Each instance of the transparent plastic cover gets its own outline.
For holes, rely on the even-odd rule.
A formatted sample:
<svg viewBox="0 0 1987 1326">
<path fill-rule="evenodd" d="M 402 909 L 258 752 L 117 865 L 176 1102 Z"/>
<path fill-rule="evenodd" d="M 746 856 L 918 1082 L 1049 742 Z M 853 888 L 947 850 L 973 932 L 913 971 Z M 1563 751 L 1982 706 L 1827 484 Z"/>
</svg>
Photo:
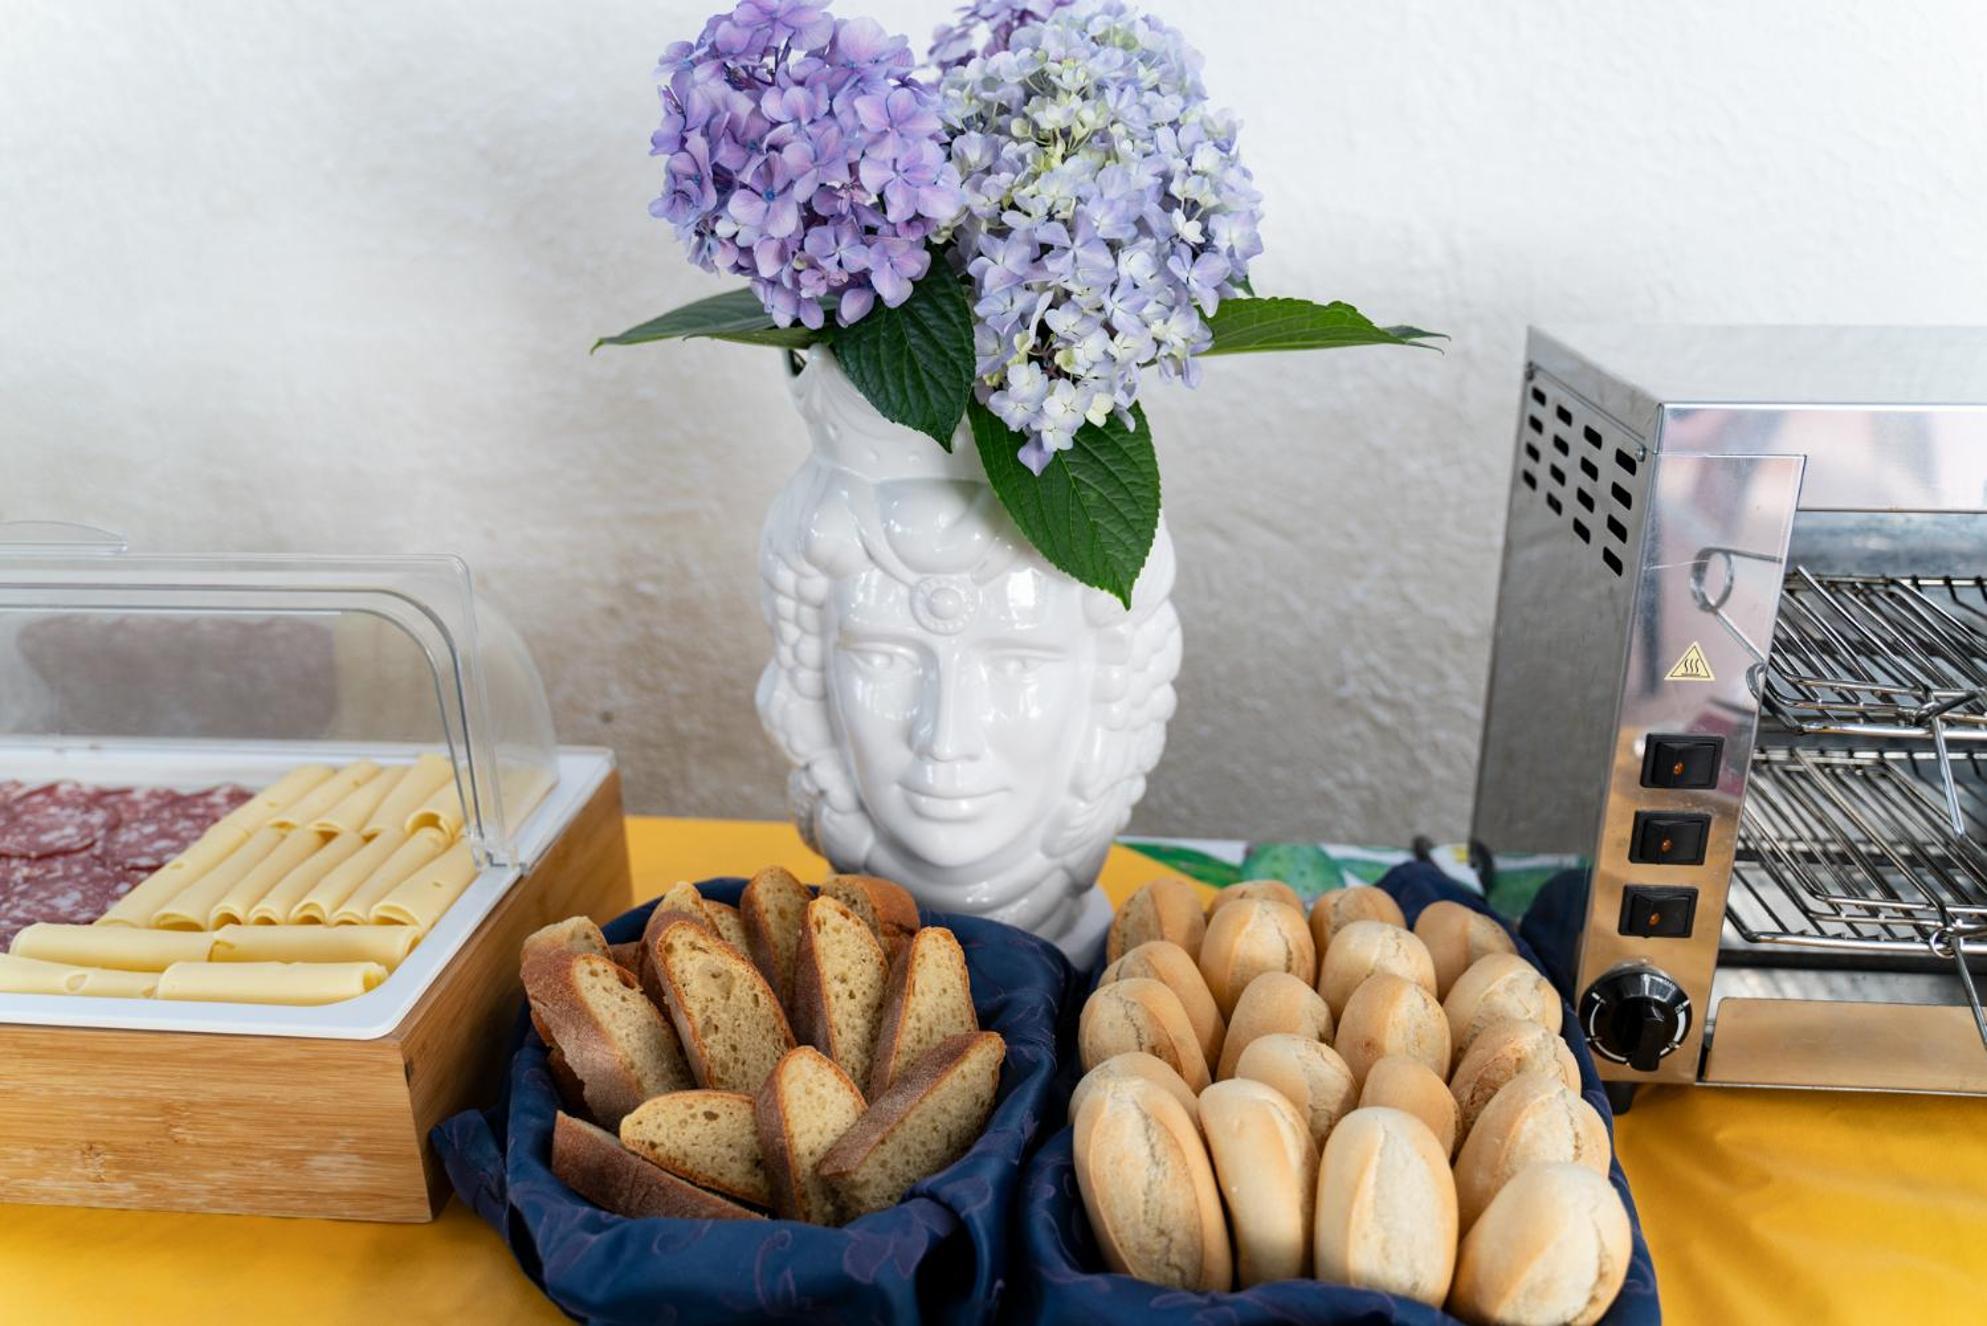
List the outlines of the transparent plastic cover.
<svg viewBox="0 0 1987 1326">
<path fill-rule="evenodd" d="M 65 526 L 0 526 L 0 779 L 30 751 L 77 748 L 161 751 L 161 782 L 176 751 L 210 758 L 223 749 L 300 748 L 361 748 L 391 759 L 433 749 L 451 758 L 472 842 L 484 863 L 516 864 L 515 830 L 556 778 L 555 737 L 541 679 L 517 632 L 476 596 L 468 566 L 454 557 L 152 556 L 129 553 L 116 537 Z"/>
</svg>

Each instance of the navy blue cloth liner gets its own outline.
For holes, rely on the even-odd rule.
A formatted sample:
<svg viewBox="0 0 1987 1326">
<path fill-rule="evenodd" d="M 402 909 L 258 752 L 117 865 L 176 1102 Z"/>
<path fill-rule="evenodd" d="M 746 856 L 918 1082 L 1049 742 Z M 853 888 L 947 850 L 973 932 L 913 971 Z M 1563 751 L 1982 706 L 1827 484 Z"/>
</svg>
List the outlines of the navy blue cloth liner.
<svg viewBox="0 0 1987 1326">
<path fill-rule="evenodd" d="M 492 1110 L 463 1112 L 437 1126 L 432 1137 L 458 1194 L 504 1236 L 526 1274 L 563 1310 L 581 1320 L 606 1323 L 689 1323 L 750 1320 L 978 1323 L 994 1319 L 1010 1276 L 1010 1231 L 1023 1158 L 1048 1112 L 1061 1113 L 1060 1097 L 1053 1097 L 1060 1011 L 1071 1003 L 1077 976 L 1056 947 L 1011 927 L 971 917 L 926 916 L 954 930 L 966 956 L 981 1026 L 1001 1033 L 1008 1043 L 996 1107 L 985 1134 L 957 1164 L 914 1186 L 901 1204 L 834 1229 L 787 1221 L 630 1220 L 602 1211 L 566 1188 L 549 1170 L 550 1135 L 558 1102 L 543 1044 L 521 1016 L 505 1095 Z M 638 939 L 653 903 L 625 914 L 605 928 L 610 943 Z M 699 885 L 712 900 L 736 903 L 744 881 L 729 878 Z"/>
<path fill-rule="evenodd" d="M 1173 1290 L 1106 1271 L 1088 1226 L 1074 1174 L 1071 1131 L 1065 1126 L 1047 1140 L 1028 1165 L 1015 1218 L 1014 1290 L 1007 1310 L 1013 1319 L 1067 1326 L 1209 1326 L 1245 1326 L 1292 1322 L 1420 1326 L 1456 1320 L 1435 1308 L 1375 1292 L 1310 1281 L 1284 1281 L 1239 1292 L 1202 1293 Z M 1661 1319 L 1651 1258 L 1619 1161 L 1611 1163 L 1610 1179 L 1627 1207 L 1633 1232 L 1633 1256 L 1624 1287 L 1602 1326 L 1655 1326 Z M 1447 898 L 1494 916 L 1479 896 L 1457 886 L 1431 864 L 1413 861 L 1391 870 L 1378 884 L 1399 902 L 1410 924 L 1428 903 Z M 1600 1113 L 1613 1137 L 1613 1117 L 1584 1039 L 1570 1034 L 1566 1038 L 1579 1064 L 1583 1097 Z M 1066 1043 L 1062 1089 L 1077 1070 L 1077 1056 Z M 1521 937 L 1519 949 L 1535 965 L 1541 960 Z M 1571 1006 L 1563 1009 L 1567 1030 L 1576 1026 Z"/>
</svg>

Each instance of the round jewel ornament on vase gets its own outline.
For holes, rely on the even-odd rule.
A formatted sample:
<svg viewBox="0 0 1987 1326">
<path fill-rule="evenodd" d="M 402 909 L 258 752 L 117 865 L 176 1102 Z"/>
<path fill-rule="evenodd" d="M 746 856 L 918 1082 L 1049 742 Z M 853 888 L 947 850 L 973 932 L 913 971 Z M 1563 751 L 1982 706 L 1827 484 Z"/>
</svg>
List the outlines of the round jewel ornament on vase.
<svg viewBox="0 0 1987 1326">
<path fill-rule="evenodd" d="M 698 267 L 748 278 L 748 287 L 697 301 L 602 342 L 623 345 L 697 336 L 779 348 L 813 448 L 768 515 L 761 546 L 765 612 L 776 646 L 757 693 L 762 721 L 794 765 L 790 787 L 801 831 L 839 869 L 893 877 L 934 908 L 996 916 L 1056 940 L 1081 961 L 1109 917 L 1093 881 L 1162 750 L 1180 649 L 1156 452 L 1138 395 L 1151 370 L 1194 386 L 1207 355 L 1370 345 L 1427 345 L 1431 332 L 1376 325 L 1347 304 L 1255 296 L 1248 283 L 1262 198 L 1237 152 L 1238 121 L 1208 103 L 1197 54 L 1175 30 L 1121 0 L 973 0 L 939 31 L 923 64 L 872 20 L 833 17 L 825 0 L 742 0 L 662 56 L 663 121 L 650 140 L 664 180 L 651 212 L 670 223 Z"/>
</svg>

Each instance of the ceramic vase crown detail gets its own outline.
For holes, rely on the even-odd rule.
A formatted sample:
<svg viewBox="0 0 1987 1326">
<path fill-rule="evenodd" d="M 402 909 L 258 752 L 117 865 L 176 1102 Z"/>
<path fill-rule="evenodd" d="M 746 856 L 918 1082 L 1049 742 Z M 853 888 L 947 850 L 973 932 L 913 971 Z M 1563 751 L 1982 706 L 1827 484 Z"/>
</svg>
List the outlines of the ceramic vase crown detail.
<svg viewBox="0 0 1987 1326">
<path fill-rule="evenodd" d="M 875 874 L 902 882 L 929 908 L 988 916 L 1022 926 L 1078 952 L 1093 946 L 1110 911 L 1093 886 L 1112 839 L 1124 826 L 1162 752 L 1180 658 L 1180 627 L 1170 600 L 1175 558 L 1163 518 L 1129 607 L 1056 571 L 1019 533 L 988 484 L 969 430 L 962 426 L 949 453 L 927 436 L 883 419 L 848 380 L 828 351 L 816 349 L 791 386 L 812 440 L 811 452 L 770 510 L 761 538 L 762 605 L 776 647 L 756 692 L 761 722 L 791 762 L 790 802 L 802 836 L 840 872 Z"/>
</svg>

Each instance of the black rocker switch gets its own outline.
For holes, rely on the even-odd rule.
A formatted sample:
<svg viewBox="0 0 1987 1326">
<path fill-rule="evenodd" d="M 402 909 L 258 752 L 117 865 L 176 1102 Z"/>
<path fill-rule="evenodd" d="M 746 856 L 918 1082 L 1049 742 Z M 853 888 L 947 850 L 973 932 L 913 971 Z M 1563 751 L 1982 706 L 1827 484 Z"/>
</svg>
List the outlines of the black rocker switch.
<svg viewBox="0 0 1987 1326">
<path fill-rule="evenodd" d="M 1716 786 L 1722 753 L 1723 738 L 1719 736 L 1652 736 L 1648 737 L 1641 781 L 1644 787 L 1671 789 L 1708 789 Z"/>
<path fill-rule="evenodd" d="M 1704 861 L 1710 816 L 1703 814 L 1637 812 L 1634 818 L 1628 858 L 1635 863 L 1670 865 L 1697 865 Z"/>
<path fill-rule="evenodd" d="M 1631 885 L 1624 889 L 1618 928 L 1619 933 L 1630 936 L 1676 938 L 1688 938 L 1692 930 L 1697 889 L 1687 887 L 1656 887 Z"/>
</svg>

